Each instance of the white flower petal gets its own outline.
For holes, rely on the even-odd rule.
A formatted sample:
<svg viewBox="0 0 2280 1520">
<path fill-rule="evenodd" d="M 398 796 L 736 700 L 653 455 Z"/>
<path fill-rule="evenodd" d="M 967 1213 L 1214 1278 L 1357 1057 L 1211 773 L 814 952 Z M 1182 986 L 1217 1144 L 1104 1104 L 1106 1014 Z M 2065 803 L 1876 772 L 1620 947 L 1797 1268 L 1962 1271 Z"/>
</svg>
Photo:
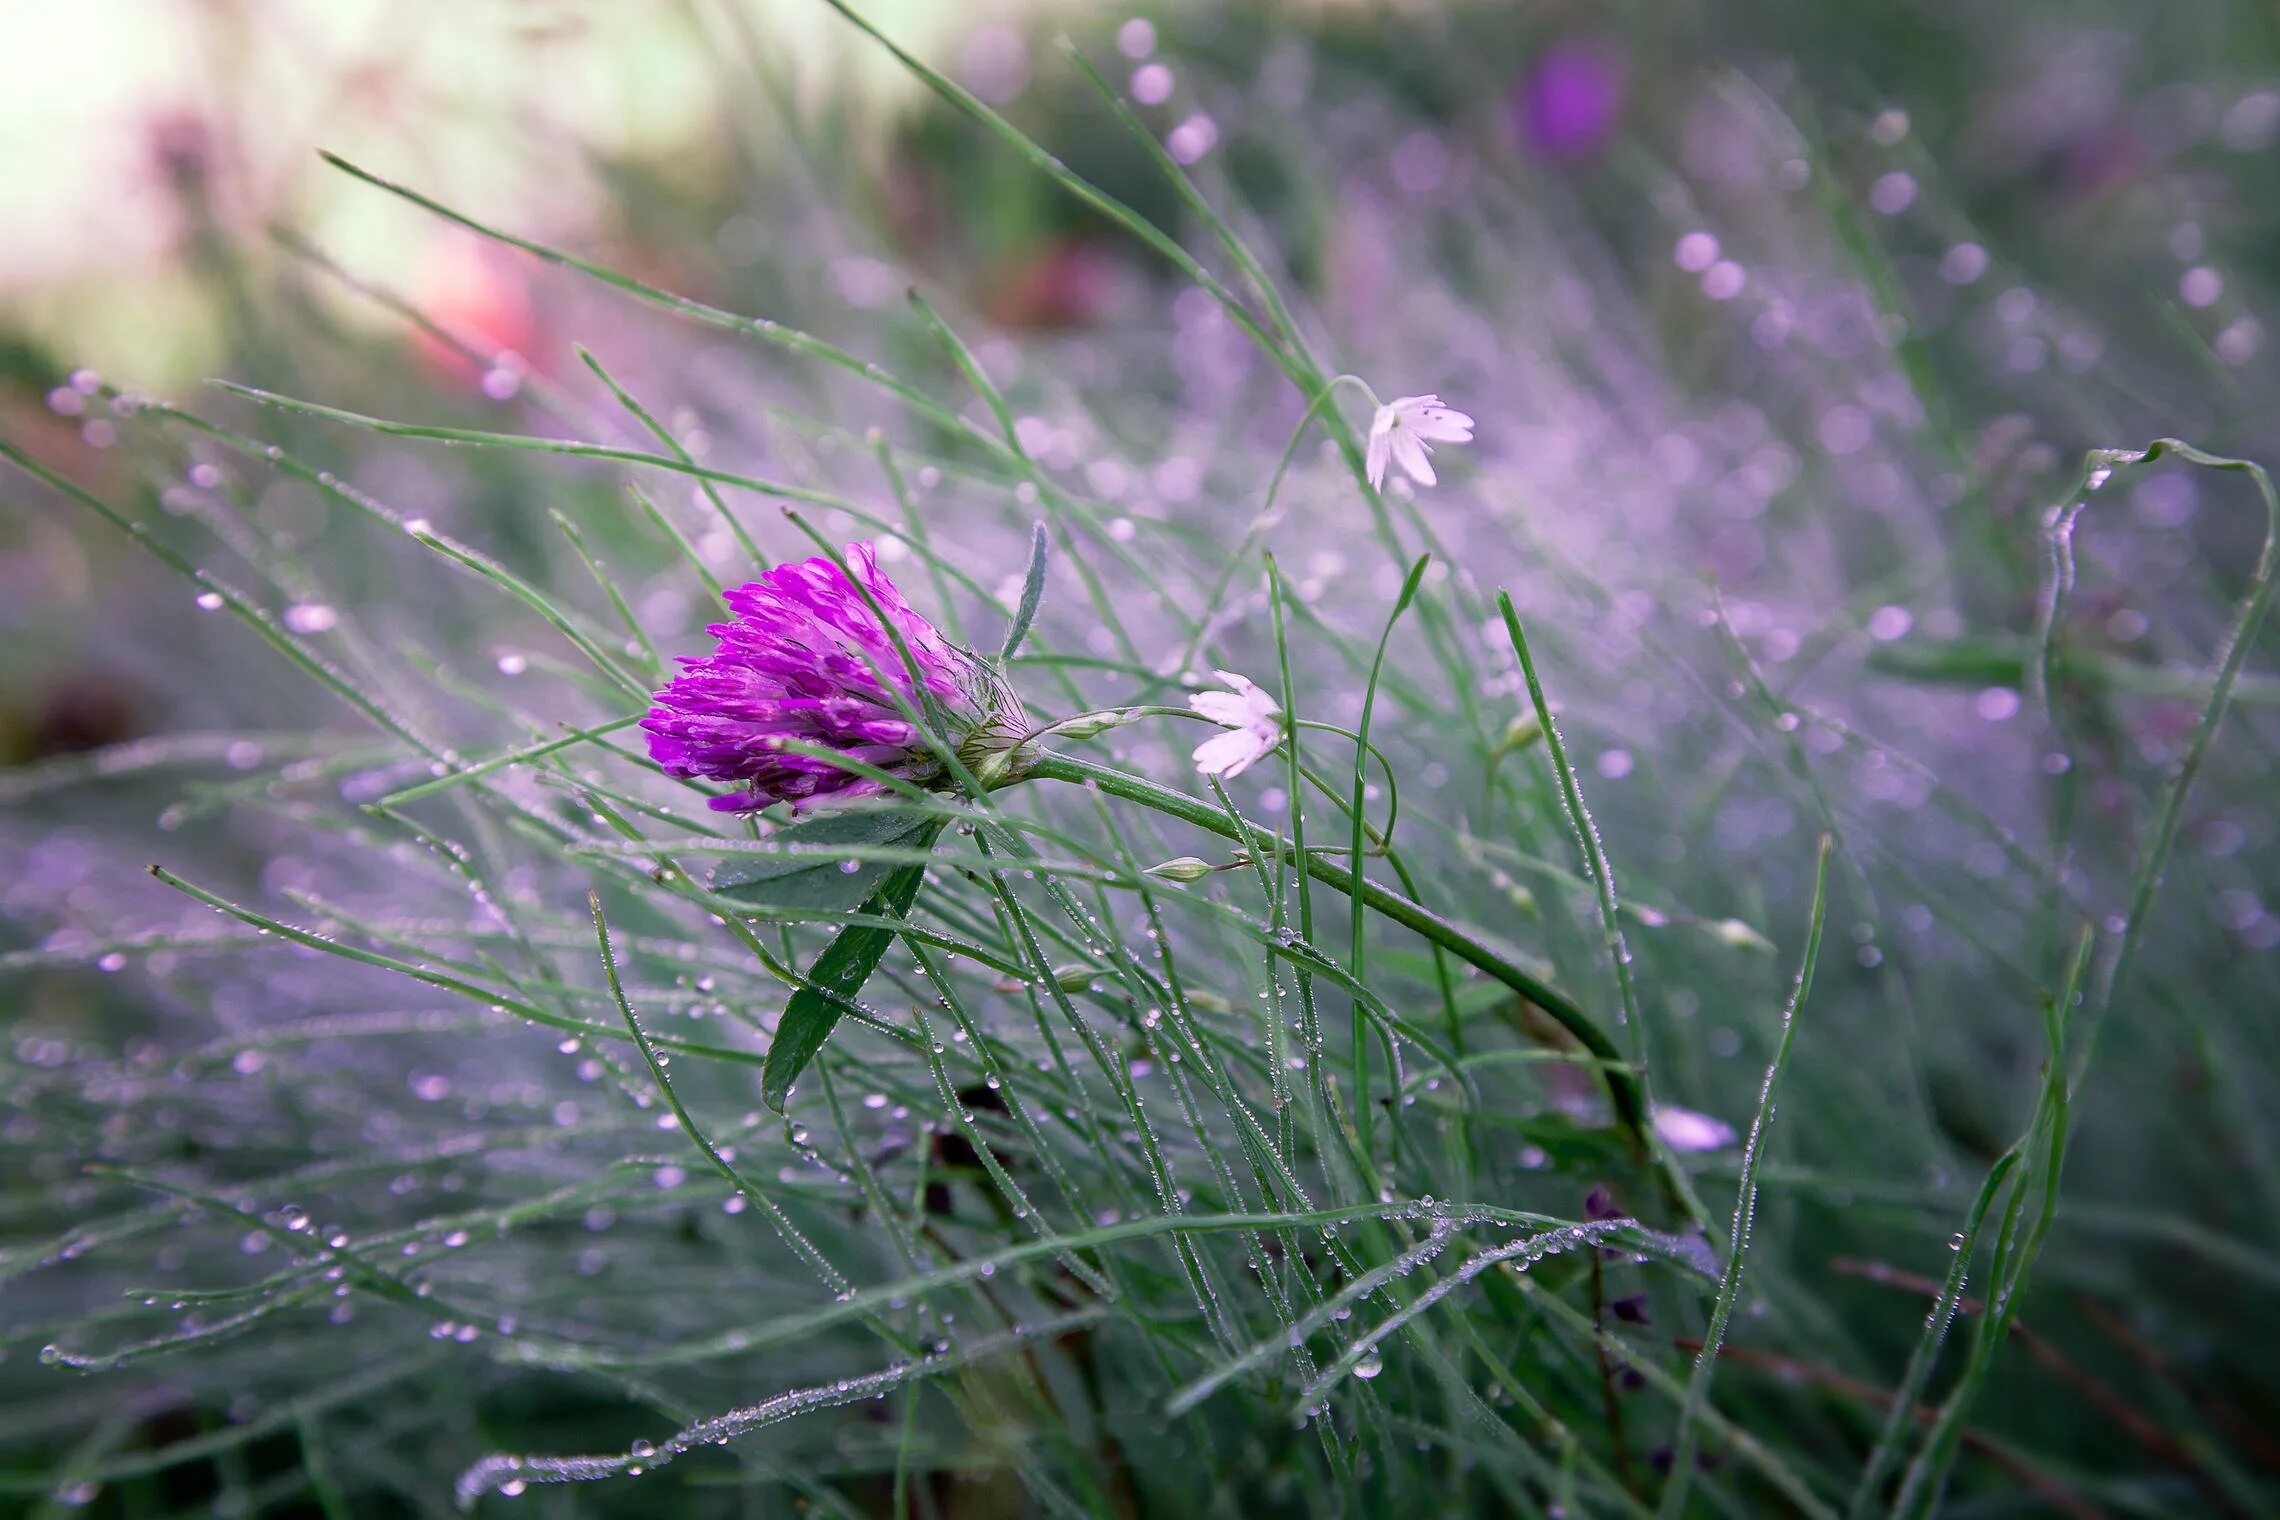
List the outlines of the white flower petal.
<svg viewBox="0 0 2280 1520">
<path fill-rule="evenodd" d="M 1190 695 L 1190 707 L 1201 716 L 1230 730 L 1205 740 L 1192 754 L 1198 771 L 1206 775 L 1236 776 L 1280 744 L 1284 730 L 1278 701 L 1240 673 L 1223 670 L 1214 673 L 1230 690 L 1207 690 Z"/>
<path fill-rule="evenodd" d="M 1239 728 L 1218 734 L 1200 744 L 1193 752 L 1194 763 L 1199 774 L 1234 778 L 1275 747 L 1280 737 L 1245 728 Z"/>
<path fill-rule="evenodd" d="M 1215 669 L 1213 673 L 1217 680 L 1239 694 L 1248 694 L 1259 690 L 1255 683 L 1242 674 L 1224 669 Z"/>
<path fill-rule="evenodd" d="M 1367 444 L 1365 465 L 1367 478 L 1373 490 L 1382 487 L 1389 458 L 1389 435 L 1392 424 L 1392 410 L 1381 406 L 1373 423 Z"/>
<path fill-rule="evenodd" d="M 1192 710 L 1210 721 L 1232 728 L 1248 727 L 1252 721 L 1253 709 L 1246 697 L 1235 693 L 1216 691 L 1204 691 L 1192 695 L 1189 700 Z"/>
<path fill-rule="evenodd" d="M 1471 416 L 1442 405 L 1437 393 L 1399 397 L 1378 408 L 1372 420 L 1364 469 L 1373 488 L 1381 488 L 1390 464 L 1421 484 L 1431 486 L 1438 480 L 1429 460 L 1429 443 L 1464 443 L 1472 440 L 1475 423 Z"/>
<path fill-rule="evenodd" d="M 1394 459 L 1408 475 L 1419 483 L 1429 486 L 1436 484 L 1436 476 L 1429 462 L 1427 449 L 1414 430 L 1405 428 L 1393 432 L 1390 441 Z"/>
<path fill-rule="evenodd" d="M 1437 442 L 1469 442 L 1472 438 L 1474 422 L 1469 415 L 1442 408 L 1431 408 L 1418 411 L 1414 420 L 1414 429 L 1420 437 Z"/>
</svg>

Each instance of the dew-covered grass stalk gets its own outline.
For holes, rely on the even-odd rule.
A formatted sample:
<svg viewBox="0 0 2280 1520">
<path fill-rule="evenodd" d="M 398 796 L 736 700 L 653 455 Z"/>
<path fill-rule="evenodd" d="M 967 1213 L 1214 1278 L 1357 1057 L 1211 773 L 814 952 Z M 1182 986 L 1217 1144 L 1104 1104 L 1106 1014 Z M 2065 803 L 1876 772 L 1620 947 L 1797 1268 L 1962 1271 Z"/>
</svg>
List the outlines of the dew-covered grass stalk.
<svg viewBox="0 0 2280 1520">
<path fill-rule="evenodd" d="M 1817 846 L 1812 899 L 1804 947 L 1791 992 L 1784 1006 L 1773 1061 L 1769 1064 L 1743 1151 L 1737 1185 L 1738 1197 L 1727 1242 L 1727 1257 L 1679 1415 L 1671 1469 L 1657 1509 L 1661 1517 L 1683 1515 L 1700 1438 L 1697 1422 L 1709 1396 L 1719 1352 L 1740 1294 L 1758 1199 L 1758 1177 L 1776 1108 L 1776 1095 L 1789 1060 L 1799 1015 L 1810 995 L 1825 922 L 1831 840 L 1824 835 Z"/>
</svg>

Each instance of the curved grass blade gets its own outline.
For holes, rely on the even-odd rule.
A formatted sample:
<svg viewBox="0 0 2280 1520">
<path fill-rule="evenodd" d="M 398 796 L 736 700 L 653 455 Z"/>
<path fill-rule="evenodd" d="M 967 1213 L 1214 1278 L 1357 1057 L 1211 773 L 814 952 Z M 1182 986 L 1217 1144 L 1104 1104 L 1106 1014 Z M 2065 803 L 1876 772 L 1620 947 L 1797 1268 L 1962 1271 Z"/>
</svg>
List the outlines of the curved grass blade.
<svg viewBox="0 0 2280 1520">
<path fill-rule="evenodd" d="M 1359 721 L 1351 797 L 1350 859 L 1358 863 L 1364 859 L 1366 820 L 1364 807 L 1370 749 L 1368 740 L 1381 673 L 1394 629 L 1416 595 L 1431 557 L 1420 556 L 1406 576 L 1380 639 L 1365 688 Z M 1366 1144 L 1368 1133 L 1368 1055 L 1359 1003 L 1354 1008 L 1351 1053 L 1354 1089 Z M 1358 982 L 1365 975 L 1365 902 L 1359 894 L 1350 896 L 1350 939 L 1349 970 Z M 1462 1057 L 1461 1033 L 1453 1021 L 1450 1030 L 1453 1054 Z M 1397 1090 L 1400 1084 L 1398 1071 L 1393 1076 Z"/>
<path fill-rule="evenodd" d="M 1012 660 L 1025 640 L 1040 606 L 1050 554 L 1050 543 L 1045 523 L 1039 522 L 1033 526 L 1029 556 L 1025 572 L 1022 592 L 1014 618 L 1008 629 L 999 657 L 1001 662 Z"/>
<path fill-rule="evenodd" d="M 2072 1061 L 2068 1085 L 2078 1087 L 2095 1051 L 2103 1014 L 2128 981 L 2143 939 L 2143 932 L 2182 819 L 2183 810 L 2266 617 L 2280 573 L 2280 494 L 2267 471 L 2252 461 L 2210 454 L 2174 438 L 2158 438 L 2141 450 L 2092 450 L 2077 488 L 2046 525 L 2052 575 L 2038 615 L 2036 688 L 2047 702 L 2060 618 L 2071 581 L 2071 532 L 2089 491 L 2115 468 L 2156 462 L 2165 454 L 2201 468 L 2248 474 L 2265 508 L 2265 534 L 2245 592 L 2219 647 L 2205 702 L 2159 803 L 2152 836 L 2134 875 L 2119 948 L 2107 967 L 2099 993 L 2087 1010 L 2087 1026 Z"/>
<path fill-rule="evenodd" d="M 1287 371 L 1293 364 L 1282 344 L 1262 326 L 1248 308 L 1177 241 L 1129 205 L 1083 177 L 992 108 L 888 37 L 844 0 L 825 0 L 826 4 L 892 54 L 897 61 L 951 105 L 990 130 L 1022 158 L 1097 213 L 1127 229 L 1213 297 L 1259 347 Z"/>
<path fill-rule="evenodd" d="M 638 723 L 642 715 L 637 712 L 595 726 L 570 729 L 560 737 L 499 754 L 432 779 L 388 794 L 369 805 L 373 810 L 385 812 L 495 772 L 595 740 Z"/>
<path fill-rule="evenodd" d="M 1596 1059 L 1607 1063 L 1617 1117 L 1627 1133 L 1644 1146 L 1647 1121 L 1644 1098 L 1634 1075 L 1606 1034 L 1574 998 L 1518 962 L 1469 927 L 1447 919 L 1417 901 L 1371 881 L 1314 851 L 1303 857 L 1306 872 L 1339 892 L 1361 892 L 1371 909 L 1435 942 L 1534 1003 L 1577 1038 Z M 1262 827 L 1247 825 L 1194 798 L 1117 769 L 1055 752 L 1042 756 L 1030 771 L 1031 778 L 1097 785 L 1104 793 L 1147 806 L 1248 847 L 1257 861 L 1290 859 L 1290 846 Z M 1326 958 L 1316 971 L 1343 971 Z"/>
<path fill-rule="evenodd" d="M 1991 1266 L 1991 1291 L 1961 1377 L 1941 1405 L 1935 1425 L 1908 1472 L 1891 1509 L 1894 1516 L 1935 1513 L 1972 1408 L 2002 1346 L 2007 1343 L 2029 1275 L 2055 1217 L 2071 1118 L 2065 1054 L 2067 1024 L 2080 999 L 2094 944 L 2094 929 L 2082 926 L 2063 984 L 2054 998 L 2046 998 L 2043 1011 L 2048 1052 L 2043 1086 L 2029 1130 L 2016 1147 L 2023 1170 L 2007 1201 Z M 2023 1241 L 2015 1238 L 2028 1208 L 2030 1190 L 2040 1185 L 2040 1208 Z"/>
<path fill-rule="evenodd" d="M 607 984 L 629 1034 L 646 1063 L 676 1121 L 738 1195 L 760 1206 L 784 1242 L 840 1297 L 849 1293 L 849 1282 L 765 1193 L 755 1187 L 700 1127 L 675 1091 L 653 1041 L 643 1028 L 623 987 L 598 894 L 590 893 L 588 898 Z"/>
<path fill-rule="evenodd" d="M 869 361 L 807 333 L 772 320 L 733 313 L 669 292 L 581 257 L 498 229 L 322 149 L 317 155 L 331 167 L 484 238 L 512 247 L 543 261 L 575 271 L 643 301 L 704 324 L 745 334 L 853 374 L 887 391 L 951 435 L 972 438 L 995 450 L 996 440 L 957 415 L 914 386 Z"/>
<path fill-rule="evenodd" d="M 843 913 L 870 899 L 896 870 L 910 863 L 896 858 L 870 858 L 844 853 L 851 847 L 924 849 L 944 824 L 939 817 L 889 807 L 852 809 L 828 814 L 779 830 L 767 840 L 773 851 L 732 856 L 716 868 L 710 884 L 712 892 L 779 911 L 805 909 Z"/>
<path fill-rule="evenodd" d="M 852 999 L 872 973 L 897 935 L 895 931 L 876 925 L 853 925 L 842 930 L 811 967 L 805 981 L 788 1002 L 762 1069 L 762 1097 L 770 1107 L 782 1113 L 796 1078 L 821 1047 L 841 1015 L 840 1000 Z M 883 918 L 901 918 L 909 911 L 925 878 L 926 866 L 913 864 L 896 871 L 862 909 Z"/>
<path fill-rule="evenodd" d="M 676 435 L 660 421 L 610 373 L 593 354 L 582 345 L 574 345 L 575 354 L 603 383 L 626 410 L 687 468 L 696 468 L 697 461 Z M 769 562 L 742 522 L 729 508 L 712 481 L 700 477 L 696 484 L 750 560 L 756 570 Z"/>
<path fill-rule="evenodd" d="M 1757 1176 L 1775 1109 L 1775 1096 L 1791 1051 L 1798 1015 L 1811 991 L 1825 920 L 1831 839 L 1826 834 L 1820 839 L 1805 950 L 1782 1017 L 1781 1034 L 1762 1086 L 1760 1100 L 1743 1155 L 1726 1262 L 1707 1329 L 1687 1386 L 1674 1437 L 1672 1467 L 1656 1514 L 1663 1520 L 1674 1520 L 1683 1514 L 1699 1439 L 1699 1417 L 1707 1402 L 1718 1354 L 1740 1290 L 1757 1200 Z"/>
<path fill-rule="evenodd" d="M 1630 953 L 1622 929 L 1611 867 L 1602 842 L 1584 802 L 1574 769 L 1556 726 L 1510 593 L 1500 589 L 1496 601 L 1521 667 L 1532 704 L 1558 779 L 1561 798 L 1594 885 L 1606 948 L 1613 963 L 1620 1002 L 1620 1014 L 1632 1063 L 1643 1072 L 1645 1063 L 1645 1036 L 1630 967 Z M 1671 1191 L 1671 1203 L 1695 1221 L 1705 1218 L 1702 1207 L 1681 1169 L 1672 1164 L 1659 1169 Z M 1642 1137 L 1654 1152 L 1664 1150 L 1649 1128 Z"/>
</svg>

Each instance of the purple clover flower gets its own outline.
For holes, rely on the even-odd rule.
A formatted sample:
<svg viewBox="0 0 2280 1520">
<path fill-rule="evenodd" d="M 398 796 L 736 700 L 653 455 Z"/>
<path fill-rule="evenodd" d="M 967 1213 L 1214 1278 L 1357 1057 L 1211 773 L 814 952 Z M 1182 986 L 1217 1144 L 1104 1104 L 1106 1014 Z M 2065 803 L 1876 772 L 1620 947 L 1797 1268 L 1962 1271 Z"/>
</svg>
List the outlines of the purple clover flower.
<svg viewBox="0 0 2280 1520">
<path fill-rule="evenodd" d="M 945 769 L 927 733 L 906 714 L 915 713 L 937 730 L 934 736 L 989 781 L 1003 780 L 1029 726 L 1017 698 L 992 666 L 949 641 L 910 605 L 879 566 L 874 545 L 863 541 L 845 550 L 845 568 L 825 556 L 779 565 L 756 580 L 723 593 L 736 618 L 706 629 L 719 642 L 711 656 L 681 658 L 683 670 L 658 693 L 643 723 L 652 757 L 672 776 L 736 784 L 741 790 L 709 800 L 715 810 L 749 812 L 783 801 L 799 813 L 825 801 L 848 800 L 887 789 L 820 756 L 786 748 L 787 739 L 828 750 L 924 786 L 939 783 Z M 908 649 L 907 664 L 880 613 Z"/>
</svg>

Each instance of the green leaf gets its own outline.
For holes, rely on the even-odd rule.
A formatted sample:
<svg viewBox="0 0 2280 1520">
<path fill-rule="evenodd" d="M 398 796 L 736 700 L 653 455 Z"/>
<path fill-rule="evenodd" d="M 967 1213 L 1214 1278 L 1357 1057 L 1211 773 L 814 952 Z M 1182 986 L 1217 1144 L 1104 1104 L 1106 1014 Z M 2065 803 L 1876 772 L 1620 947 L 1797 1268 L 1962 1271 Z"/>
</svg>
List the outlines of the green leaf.
<svg viewBox="0 0 2280 1520">
<path fill-rule="evenodd" d="M 1027 635 L 1040 605 L 1049 558 L 1049 540 L 1045 524 L 1040 521 L 1034 525 L 1029 556 L 1025 572 L 1023 588 L 1016 613 L 1010 625 L 999 657 L 1001 662 L 1012 659 Z"/>
<path fill-rule="evenodd" d="M 762 1097 L 770 1107 L 781 1113 L 793 1083 L 823 1044 L 842 1013 L 842 1003 L 857 995 L 895 938 L 896 930 L 860 923 L 843 929 L 810 967 L 806 982 L 789 999 L 766 1057 L 762 1075 Z M 884 918 L 901 918 L 909 909 L 925 876 L 926 866 L 914 864 L 897 868 L 882 888 L 862 905 L 862 912 Z"/>
<path fill-rule="evenodd" d="M 732 856 L 716 868 L 710 888 L 719 894 L 769 908 L 845 913 L 873 896 L 907 862 L 863 858 L 840 853 L 846 847 L 921 849 L 929 845 L 944 821 L 938 816 L 887 807 L 868 807 L 828 813 L 777 831 L 767 843 L 782 852 Z"/>
</svg>

